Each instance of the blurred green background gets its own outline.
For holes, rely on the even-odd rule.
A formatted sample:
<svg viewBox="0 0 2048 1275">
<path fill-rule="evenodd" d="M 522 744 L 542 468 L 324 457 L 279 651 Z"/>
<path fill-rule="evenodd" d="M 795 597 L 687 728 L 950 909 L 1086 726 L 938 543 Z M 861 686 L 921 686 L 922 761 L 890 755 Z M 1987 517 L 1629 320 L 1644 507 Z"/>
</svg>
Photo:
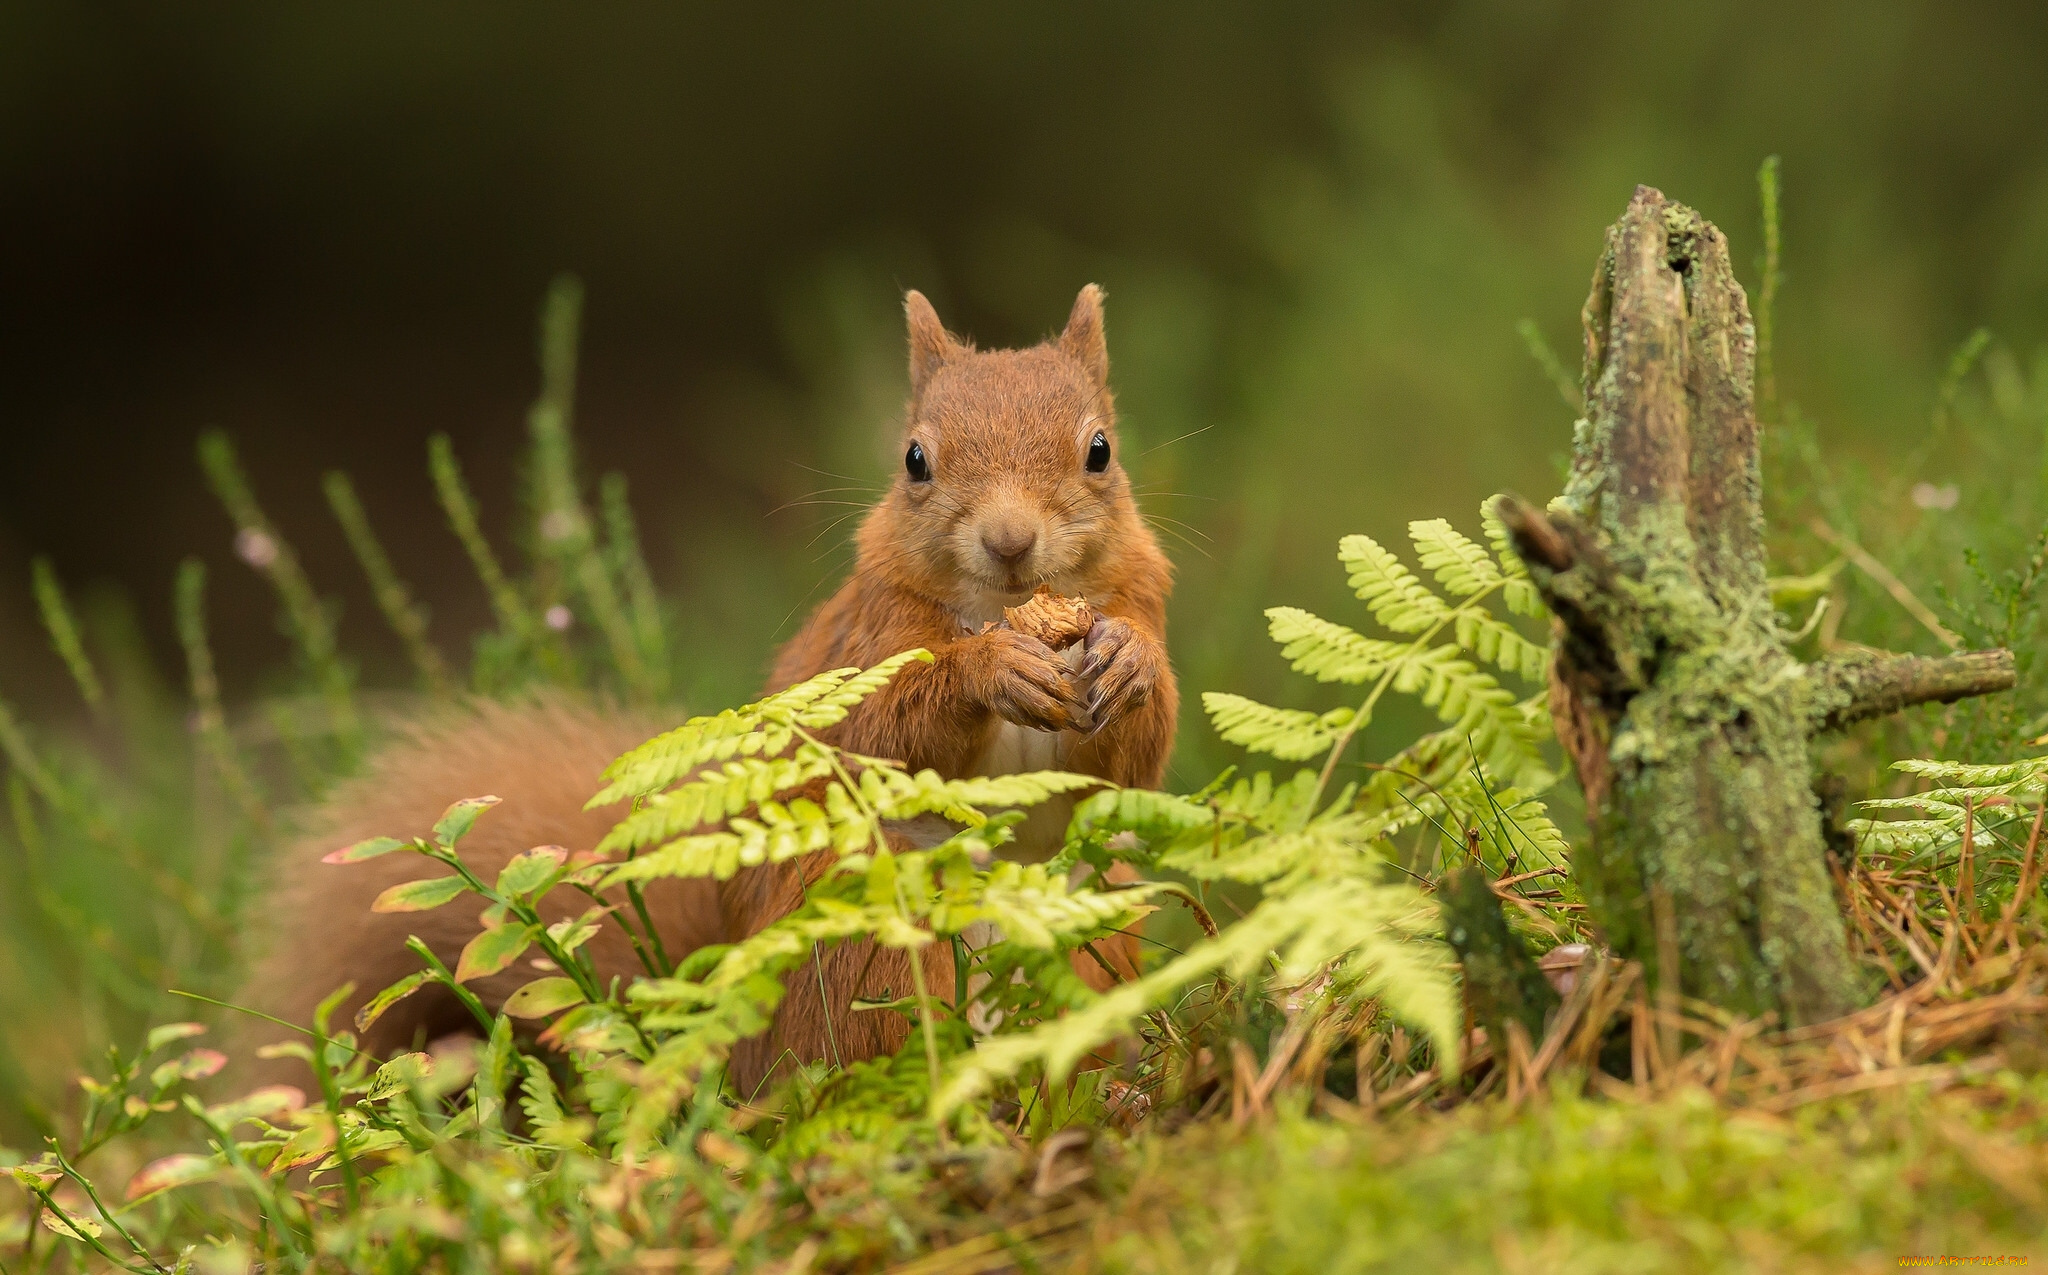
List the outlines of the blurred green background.
<svg viewBox="0 0 2048 1275">
<path fill-rule="evenodd" d="M 345 469 L 452 658 L 490 623 L 486 598 L 432 497 L 425 439 L 450 433 L 501 550 L 513 541 L 539 297 L 559 269 L 587 285 L 577 430 L 584 472 L 626 474 L 653 575 L 674 609 L 674 687 L 687 705 L 713 709 L 756 691 L 771 650 L 844 572 L 847 501 L 888 479 L 903 392 L 900 290 L 925 289 L 950 325 L 986 344 L 1028 343 L 1056 328 L 1082 282 L 1103 283 L 1130 467 L 1182 573 L 1170 638 L 1185 686 L 1321 706 L 1267 645 L 1259 610 L 1279 601 L 1350 617 L 1333 543 L 1351 530 L 1398 542 L 1407 519 L 1446 515 L 1469 533 L 1489 492 L 1552 493 L 1573 416 L 1516 331 L 1525 316 L 1576 369 L 1577 315 L 1605 228 L 1643 181 L 1717 220 L 1754 288 L 1761 245 L 1754 174 L 1765 155 L 1783 156 L 1785 284 L 1778 316 L 1780 385 L 1826 456 L 1866 471 L 1913 546 L 1959 562 L 1941 518 L 2017 529 L 2038 509 L 2044 381 L 2033 362 L 2048 329 L 2048 22 L 2032 4 L 1319 4 L 1269 4 L 307 7 L 0 4 L 0 694 L 50 743 L 95 736 L 34 614 L 28 560 L 48 555 L 141 715 L 182 712 L 184 677 L 169 597 L 179 558 L 208 561 L 213 642 L 231 712 L 294 682 L 274 594 L 244 563 L 192 456 L 201 429 L 226 428 L 266 506 L 340 615 L 340 638 L 365 688 L 405 688 L 412 677 L 319 490 L 324 471 Z M 1990 423 L 1973 448 L 1924 446 L 1949 356 L 1981 324 L 1995 339 L 1959 396 Z M 55 956 L 0 953 L 0 981 L 59 1019 L 69 993 L 38 981 Z M 1228 758 L 1191 713 L 1172 782 L 1198 785 Z M 1906 505 L 1905 480 L 1960 485 L 1954 511 Z M 1418 724 L 1393 713 L 1382 735 L 1397 744 Z M 1823 565 L 1793 545 L 1786 570 Z"/>
</svg>

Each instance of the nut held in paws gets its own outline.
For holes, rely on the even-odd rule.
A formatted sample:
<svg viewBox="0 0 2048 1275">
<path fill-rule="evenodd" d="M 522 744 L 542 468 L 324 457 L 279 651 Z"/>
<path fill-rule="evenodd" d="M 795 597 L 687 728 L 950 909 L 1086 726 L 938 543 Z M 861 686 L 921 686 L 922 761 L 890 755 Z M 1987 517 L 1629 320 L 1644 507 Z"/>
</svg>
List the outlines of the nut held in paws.
<svg viewBox="0 0 2048 1275">
<path fill-rule="evenodd" d="M 1004 619 L 1009 628 L 1034 638 L 1056 651 L 1085 637 L 1094 623 L 1093 613 L 1085 599 L 1060 596 L 1047 585 L 1040 585 L 1032 597 L 1018 607 L 1005 608 Z"/>
</svg>

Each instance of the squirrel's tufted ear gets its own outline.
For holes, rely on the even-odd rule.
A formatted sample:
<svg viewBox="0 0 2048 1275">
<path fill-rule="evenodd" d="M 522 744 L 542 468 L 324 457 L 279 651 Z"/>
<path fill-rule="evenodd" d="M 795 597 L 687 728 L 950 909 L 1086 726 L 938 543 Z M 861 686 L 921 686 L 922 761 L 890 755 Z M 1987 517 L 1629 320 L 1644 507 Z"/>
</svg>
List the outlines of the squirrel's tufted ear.
<svg viewBox="0 0 2048 1275">
<path fill-rule="evenodd" d="M 931 303 L 920 291 L 913 289 L 905 293 L 905 308 L 908 332 L 910 378 L 913 396 L 920 395 L 931 374 L 959 350 L 959 346 L 945 330 Z"/>
<path fill-rule="evenodd" d="M 1102 307 L 1104 292 L 1097 284 L 1089 283 L 1082 288 L 1076 299 L 1059 343 L 1062 350 L 1081 363 L 1098 385 L 1107 385 L 1108 364 Z"/>
</svg>

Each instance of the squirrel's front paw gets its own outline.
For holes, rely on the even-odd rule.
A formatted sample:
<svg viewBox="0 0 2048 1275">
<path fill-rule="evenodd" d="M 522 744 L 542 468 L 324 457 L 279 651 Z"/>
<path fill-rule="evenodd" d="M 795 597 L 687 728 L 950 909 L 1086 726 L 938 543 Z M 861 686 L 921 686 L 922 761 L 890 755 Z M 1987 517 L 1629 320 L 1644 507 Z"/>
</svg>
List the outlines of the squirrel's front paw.
<svg viewBox="0 0 2048 1275">
<path fill-rule="evenodd" d="M 1104 617 L 1096 620 L 1085 640 L 1085 656 L 1077 674 L 1084 683 L 1090 682 L 1086 707 L 1098 726 L 1109 724 L 1148 701 L 1161 680 L 1166 656 L 1160 644 L 1121 617 Z"/>
<path fill-rule="evenodd" d="M 984 696 L 988 709 L 1007 722 L 1045 731 L 1092 730 L 1096 723 L 1077 693 L 1064 658 L 1039 640 L 1018 632 L 998 629 L 982 634 L 979 640 L 987 644 L 988 663 Z"/>
</svg>

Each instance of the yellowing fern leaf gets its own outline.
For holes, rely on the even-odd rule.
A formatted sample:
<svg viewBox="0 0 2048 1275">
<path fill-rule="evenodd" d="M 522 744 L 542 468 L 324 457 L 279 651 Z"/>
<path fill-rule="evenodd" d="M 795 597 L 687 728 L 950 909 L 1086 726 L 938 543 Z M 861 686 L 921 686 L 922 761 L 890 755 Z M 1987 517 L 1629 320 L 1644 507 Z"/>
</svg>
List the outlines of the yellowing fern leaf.
<svg viewBox="0 0 2048 1275">
<path fill-rule="evenodd" d="M 1320 715 L 1301 710 L 1278 709 L 1228 693 L 1206 692 L 1202 700 L 1219 735 L 1228 742 L 1286 760 L 1302 760 L 1327 750 L 1351 716 L 1350 709 L 1339 709 Z"/>
<path fill-rule="evenodd" d="M 1343 625 L 1329 621 L 1298 608 L 1276 607 L 1268 609 L 1269 631 L 1275 641 L 1283 644 L 1282 655 L 1299 671 L 1325 682 L 1361 683 L 1381 676 L 1389 665 L 1409 652 L 1409 644 L 1368 638 Z"/>
<path fill-rule="evenodd" d="M 1460 597 L 1470 597 L 1500 586 L 1503 582 L 1502 574 L 1483 548 L 1455 530 L 1448 521 L 1441 519 L 1411 521 L 1409 531 L 1423 569 L 1431 571 L 1443 588 Z"/>
<path fill-rule="evenodd" d="M 1458 643 L 1478 656 L 1481 660 L 1533 683 L 1545 682 L 1549 655 L 1548 648 L 1530 641 L 1510 625 L 1478 610 L 1460 612 L 1453 626 Z"/>
<path fill-rule="evenodd" d="M 1367 536 L 1356 534 L 1344 537 L 1340 544 L 1340 559 L 1349 572 L 1349 584 L 1368 605 L 1378 622 L 1396 633 L 1418 633 L 1438 623 L 1448 616 L 1451 608 L 1426 587 L 1403 565 L 1397 556 Z"/>
</svg>

